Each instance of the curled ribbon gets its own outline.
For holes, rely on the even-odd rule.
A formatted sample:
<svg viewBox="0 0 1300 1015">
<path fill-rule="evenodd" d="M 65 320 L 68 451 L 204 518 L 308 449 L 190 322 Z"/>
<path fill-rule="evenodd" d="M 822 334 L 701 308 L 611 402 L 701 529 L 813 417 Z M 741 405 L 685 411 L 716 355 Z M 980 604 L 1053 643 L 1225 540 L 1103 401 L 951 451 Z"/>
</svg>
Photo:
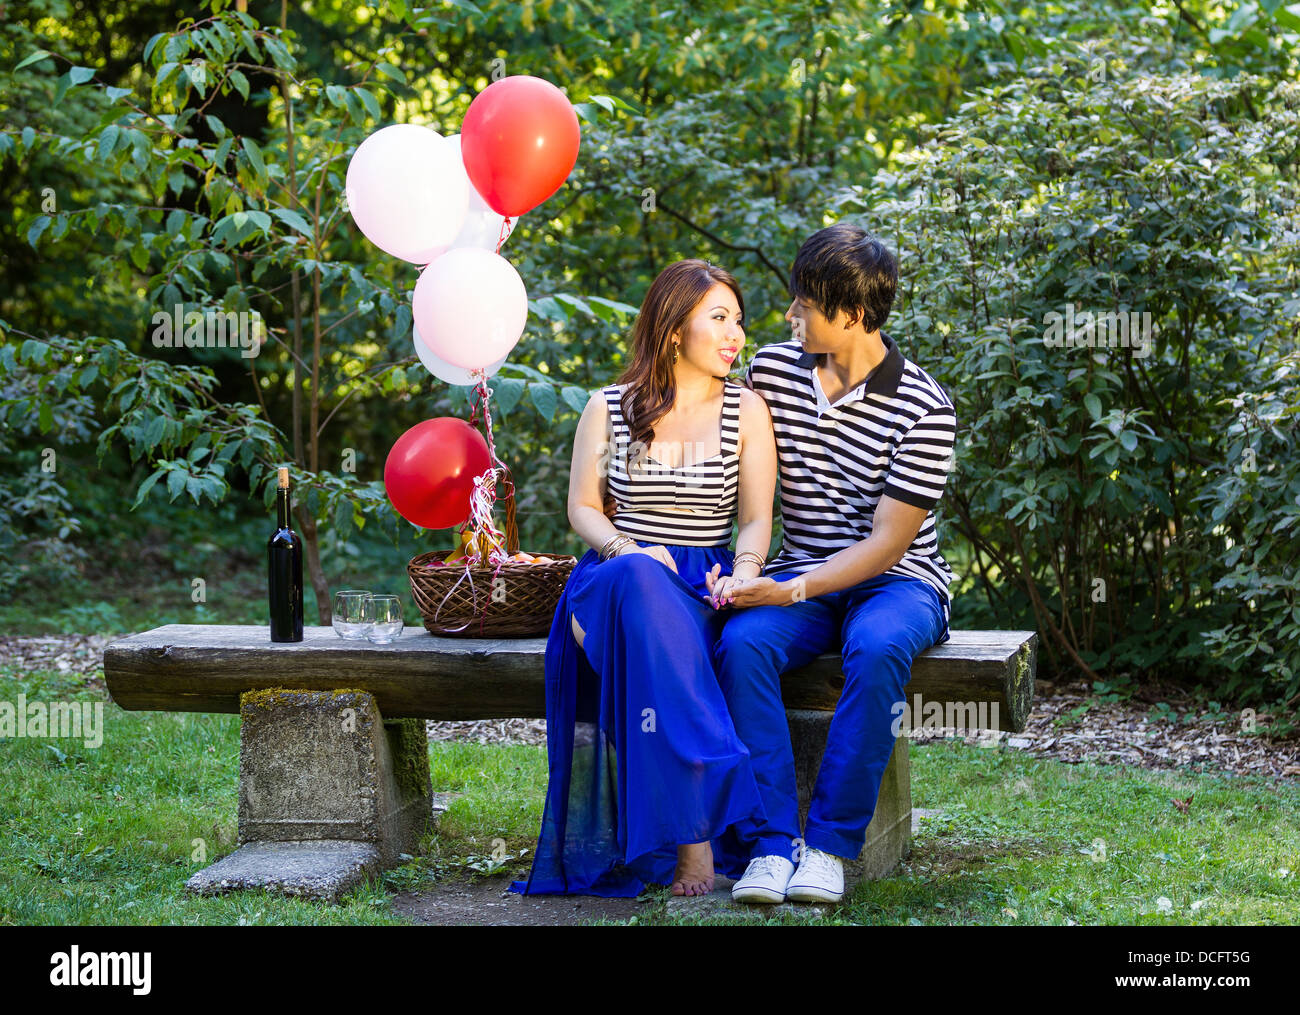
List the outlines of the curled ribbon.
<svg viewBox="0 0 1300 1015">
<path fill-rule="evenodd" d="M 486 366 L 469 371 L 476 383 L 477 395 L 469 421 L 472 426 L 481 408 L 483 416 L 483 427 L 490 458 L 489 468 L 480 476 L 475 477 L 469 520 L 457 531 L 462 535 L 467 532 L 474 533 L 470 543 L 472 550 L 464 559 L 463 573 L 439 603 L 434 616 L 435 624 L 443 607 L 462 582 L 468 580 L 473 600 L 473 613 L 479 613 L 478 596 L 472 573 L 474 567 L 493 567 L 493 581 L 499 576 L 501 567 L 510 559 L 505 544 L 505 535 L 494 525 L 493 514 L 498 477 L 506 477 L 510 493 L 514 494 L 514 485 L 507 468 L 496 455 L 489 404 L 492 390 L 487 383 Z M 509 217 L 503 219 L 495 252 L 499 253 L 510 230 Z M 461 631 L 470 626 L 472 619 L 460 627 L 448 630 Z"/>
</svg>

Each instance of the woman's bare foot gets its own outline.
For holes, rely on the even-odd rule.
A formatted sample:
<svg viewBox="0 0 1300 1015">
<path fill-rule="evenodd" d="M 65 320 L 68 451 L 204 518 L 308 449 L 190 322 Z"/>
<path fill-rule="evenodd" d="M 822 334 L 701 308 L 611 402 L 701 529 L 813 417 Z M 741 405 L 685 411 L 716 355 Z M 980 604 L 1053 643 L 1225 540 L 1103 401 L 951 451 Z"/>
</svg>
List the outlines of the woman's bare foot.
<svg viewBox="0 0 1300 1015">
<path fill-rule="evenodd" d="M 708 895 L 713 889 L 714 881 L 713 858 L 711 843 L 707 841 L 699 843 L 679 845 L 677 863 L 670 892 L 675 896 Z"/>
</svg>

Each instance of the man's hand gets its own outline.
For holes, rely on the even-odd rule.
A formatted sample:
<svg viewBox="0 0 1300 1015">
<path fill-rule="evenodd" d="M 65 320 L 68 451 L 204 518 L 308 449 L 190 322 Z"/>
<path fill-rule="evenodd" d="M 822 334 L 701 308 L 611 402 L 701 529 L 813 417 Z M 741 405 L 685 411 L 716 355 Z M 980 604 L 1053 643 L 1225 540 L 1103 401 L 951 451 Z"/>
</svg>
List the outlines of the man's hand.
<svg viewBox="0 0 1300 1015">
<path fill-rule="evenodd" d="M 734 575 L 720 575 L 722 564 L 715 564 L 705 575 L 706 586 L 709 591 L 708 600 L 715 608 L 719 608 L 729 603 L 734 590 L 743 582 L 750 579 L 746 577 L 741 577 Z"/>
<path fill-rule="evenodd" d="M 720 604 L 744 608 L 765 605 L 788 605 L 799 600 L 795 597 L 796 589 L 801 586 L 799 578 L 784 582 L 761 576 L 747 579 L 724 578 L 719 581 L 727 582 L 724 597 L 719 597 L 716 590 L 718 582 L 714 579 L 714 571 L 706 574 L 706 583 L 713 594 L 712 598 Z"/>
</svg>

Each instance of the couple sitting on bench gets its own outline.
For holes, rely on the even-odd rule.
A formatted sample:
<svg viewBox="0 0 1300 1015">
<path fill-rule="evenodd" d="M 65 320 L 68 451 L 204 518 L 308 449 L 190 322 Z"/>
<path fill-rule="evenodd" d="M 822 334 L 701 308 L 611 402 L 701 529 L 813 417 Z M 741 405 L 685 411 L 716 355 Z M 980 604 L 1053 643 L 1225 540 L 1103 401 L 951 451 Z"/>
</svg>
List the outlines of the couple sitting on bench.
<svg viewBox="0 0 1300 1015">
<path fill-rule="evenodd" d="M 955 437 L 955 414 L 947 393 L 881 332 L 894 300 L 898 265 L 889 250 L 862 230 L 842 223 L 811 235 L 797 254 L 790 280 L 792 340 L 761 347 L 740 384 L 726 378 L 745 341 L 743 296 L 735 279 L 723 269 L 695 258 L 671 264 L 653 281 L 634 325 L 630 363 L 619 382 L 594 394 L 577 424 L 567 511 L 572 527 L 591 547 L 574 568 L 556 611 L 545 654 L 549 783 L 539 842 L 530 875 L 514 891 L 634 897 L 649 883 L 670 884 L 674 895 L 707 894 L 717 873 L 735 879 L 731 897 L 741 902 L 839 901 L 844 891 L 842 860 L 860 852 L 894 742 L 890 723 L 917 654 L 948 638 L 950 568 L 938 551 L 933 512 L 943 490 Z M 799 823 L 794 761 L 779 676 L 839 647 L 845 679 L 802 835 Z M 767 562 L 778 468 L 784 543 L 779 555 Z M 738 524 L 735 553 L 729 549 L 733 520 Z"/>
</svg>

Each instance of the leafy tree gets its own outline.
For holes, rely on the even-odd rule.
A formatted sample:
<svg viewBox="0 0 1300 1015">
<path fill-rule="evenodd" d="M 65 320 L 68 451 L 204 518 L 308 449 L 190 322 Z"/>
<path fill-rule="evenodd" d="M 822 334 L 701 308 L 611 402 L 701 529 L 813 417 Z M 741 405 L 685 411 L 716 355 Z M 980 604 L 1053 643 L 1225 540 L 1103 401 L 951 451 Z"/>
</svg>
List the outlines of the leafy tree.
<svg viewBox="0 0 1300 1015">
<path fill-rule="evenodd" d="M 569 448 L 585 393 L 621 370 L 630 315 L 655 274 L 675 258 L 699 256 L 727 265 L 745 286 L 751 346 L 785 338 L 786 269 L 811 231 L 845 216 L 867 223 L 898 246 L 904 275 L 891 333 L 958 398 L 962 448 L 941 514 L 944 551 L 957 564 L 956 626 L 1038 626 L 1054 667 L 1122 683 L 1130 674 L 1201 677 L 1246 695 L 1295 695 L 1294 261 L 1296 10 L 1279 2 L 1015 5 L 985 0 L 773 4 L 542 0 L 511 3 L 252 5 L 246 13 L 214 1 L 208 14 L 173 27 L 165 5 L 87 13 L 62 0 L 36 0 L 0 27 L 0 67 L 8 68 L 0 157 L 16 164 L 0 216 L 0 312 L 9 348 L 0 354 L 0 412 L 15 469 L 0 478 L 0 538 L 77 564 L 78 519 L 64 471 L 41 473 L 43 443 L 67 462 L 100 429 L 99 454 L 133 477 L 126 499 L 139 504 L 143 484 L 213 503 L 239 490 L 266 497 L 272 468 L 292 462 L 301 497 L 298 527 L 316 544 L 366 525 L 402 532 L 379 484 L 383 456 L 401 431 L 429 415 L 466 415 L 468 397 L 412 368 L 408 298 L 415 272 L 370 248 L 341 208 L 343 167 L 357 142 L 384 123 L 410 120 L 455 133 L 473 96 L 500 74 L 538 74 L 566 87 L 584 123 L 578 166 L 557 196 L 522 219 L 505 249 L 533 295 L 527 332 L 492 388 L 499 451 L 516 476 L 525 545 L 577 551 L 564 511 Z M 1156 351 L 1144 358 L 1046 348 L 1044 316 L 1069 304 L 1101 311 L 1127 306 L 1152 314 Z M 176 304 L 259 313 L 268 339 L 254 359 L 226 350 L 154 348 L 151 315 Z M 332 564 L 315 553 L 311 568 L 318 595 Z"/>
</svg>

